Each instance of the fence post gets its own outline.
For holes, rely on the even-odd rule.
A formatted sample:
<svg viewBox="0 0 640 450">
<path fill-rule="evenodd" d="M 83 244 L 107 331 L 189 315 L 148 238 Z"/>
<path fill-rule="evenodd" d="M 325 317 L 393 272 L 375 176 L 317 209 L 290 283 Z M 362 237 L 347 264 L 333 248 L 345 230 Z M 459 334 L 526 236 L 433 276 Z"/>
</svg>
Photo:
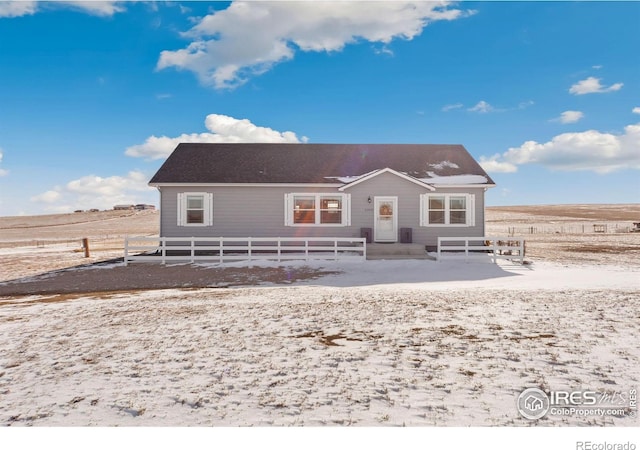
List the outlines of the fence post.
<svg viewBox="0 0 640 450">
<path fill-rule="evenodd" d="M 278 262 L 281 262 L 281 239 L 279 236 L 277 239 L 277 248 Z"/>
<path fill-rule="evenodd" d="M 126 268 L 128 265 L 128 235 L 125 235 L 124 248 L 124 264 Z"/>
<path fill-rule="evenodd" d="M 84 251 L 84 257 L 86 258 L 90 257 L 89 243 L 89 239 L 87 238 L 83 238 L 82 241 L 82 243 Z"/>
<path fill-rule="evenodd" d="M 222 237 L 220 237 L 219 240 L 219 261 L 222 265 L 224 258 L 224 251 L 223 249 L 224 241 Z"/>
<path fill-rule="evenodd" d="M 498 249 L 497 248 L 498 244 L 498 240 L 496 239 L 490 242 L 492 242 L 492 246 L 493 262 L 496 263 L 497 261 L 497 253 Z"/>
<path fill-rule="evenodd" d="M 466 238 L 464 241 L 465 245 L 465 262 L 468 262 L 469 260 L 469 242 Z"/>
<path fill-rule="evenodd" d="M 250 263 L 252 260 L 252 239 L 250 236 L 247 241 L 248 247 L 248 259 Z"/>
<path fill-rule="evenodd" d="M 166 265 L 166 238 L 161 237 L 160 239 L 159 237 L 159 243 L 161 247 L 161 256 L 163 266 L 165 263 Z"/>
</svg>

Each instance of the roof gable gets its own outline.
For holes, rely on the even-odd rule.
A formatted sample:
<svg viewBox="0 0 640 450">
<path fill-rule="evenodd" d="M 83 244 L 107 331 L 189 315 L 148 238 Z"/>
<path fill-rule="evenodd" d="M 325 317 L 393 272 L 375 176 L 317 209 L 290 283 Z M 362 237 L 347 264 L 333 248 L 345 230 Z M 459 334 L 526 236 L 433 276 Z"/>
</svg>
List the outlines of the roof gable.
<svg viewBox="0 0 640 450">
<path fill-rule="evenodd" d="M 404 174 L 396 171 L 390 168 L 386 168 L 367 174 L 352 181 L 346 184 L 338 189 L 339 191 L 343 191 L 361 183 L 368 181 L 380 175 L 385 173 L 389 173 L 410 182 L 432 191 L 436 189 L 434 187 L 418 179 Z"/>
<path fill-rule="evenodd" d="M 493 185 L 492 180 L 462 145 L 408 144 L 264 144 L 254 143 L 210 144 L 181 143 L 172 153 L 150 181 L 151 185 L 174 184 L 242 184 L 246 183 L 329 184 L 344 184 L 386 168 L 402 175 L 430 184 L 428 179 L 435 175 L 440 178 L 464 175 L 482 176 L 487 181 L 478 185 Z"/>
</svg>

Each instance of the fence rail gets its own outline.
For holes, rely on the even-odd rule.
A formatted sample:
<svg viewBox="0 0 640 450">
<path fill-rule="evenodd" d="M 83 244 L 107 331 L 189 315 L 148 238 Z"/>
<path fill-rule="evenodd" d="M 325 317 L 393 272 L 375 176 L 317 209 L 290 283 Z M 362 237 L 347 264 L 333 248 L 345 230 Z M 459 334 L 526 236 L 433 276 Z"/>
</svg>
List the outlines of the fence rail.
<svg viewBox="0 0 640 450">
<path fill-rule="evenodd" d="M 441 261 L 443 258 L 463 258 L 466 260 L 476 257 L 486 257 L 487 255 L 495 262 L 499 259 L 506 259 L 518 261 L 522 264 L 524 260 L 525 252 L 525 242 L 523 238 L 507 237 L 438 237 L 437 261 Z"/>
<path fill-rule="evenodd" d="M 366 240 L 362 238 L 229 238 L 222 237 L 212 238 L 190 237 L 126 237 L 124 245 L 124 263 L 135 262 L 160 262 L 164 264 L 168 262 L 207 262 L 274 260 L 342 260 L 347 259 L 366 260 Z"/>
<path fill-rule="evenodd" d="M 630 223 L 600 222 L 589 222 L 590 223 L 544 224 L 538 224 L 526 226 L 501 226 L 494 224 L 489 224 L 489 229 L 496 233 L 503 233 L 512 237 L 519 235 L 554 234 L 559 234 L 563 235 L 570 234 L 625 234 L 633 231 L 634 227 Z"/>
</svg>

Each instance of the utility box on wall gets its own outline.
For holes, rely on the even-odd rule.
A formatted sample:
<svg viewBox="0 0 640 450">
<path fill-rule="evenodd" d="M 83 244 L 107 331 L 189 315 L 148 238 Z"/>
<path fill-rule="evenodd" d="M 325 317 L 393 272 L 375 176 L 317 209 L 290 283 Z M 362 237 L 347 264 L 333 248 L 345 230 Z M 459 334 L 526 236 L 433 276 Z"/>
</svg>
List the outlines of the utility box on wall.
<svg viewBox="0 0 640 450">
<path fill-rule="evenodd" d="M 412 243 L 412 228 L 401 228 L 400 231 L 400 242 L 403 243 Z"/>
<path fill-rule="evenodd" d="M 360 233 L 360 237 L 362 238 L 366 238 L 366 243 L 372 243 L 372 237 L 373 231 L 372 233 L 372 228 L 361 228 Z"/>
</svg>

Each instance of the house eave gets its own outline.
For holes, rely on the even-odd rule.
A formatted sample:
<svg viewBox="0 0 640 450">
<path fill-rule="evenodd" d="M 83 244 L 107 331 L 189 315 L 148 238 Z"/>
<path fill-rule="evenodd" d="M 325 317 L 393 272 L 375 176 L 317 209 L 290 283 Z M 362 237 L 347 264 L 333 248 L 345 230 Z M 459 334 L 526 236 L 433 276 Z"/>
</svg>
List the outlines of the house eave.
<svg viewBox="0 0 640 450">
<path fill-rule="evenodd" d="M 360 179 L 347 184 L 341 183 L 183 183 L 170 183 L 164 182 L 148 183 L 149 186 L 157 188 L 166 187 L 187 187 L 191 188 L 195 186 L 210 187 L 279 187 L 304 188 L 304 187 L 317 188 L 321 187 L 326 188 L 336 188 L 341 192 L 355 185 L 355 184 L 366 180 Z M 399 174 L 403 178 L 409 181 L 431 190 L 446 188 L 491 188 L 496 187 L 496 184 L 427 184 L 417 179 Z"/>
<path fill-rule="evenodd" d="M 267 187 L 309 187 L 316 188 L 320 187 L 329 188 L 338 188 L 344 185 L 343 183 L 183 183 L 171 183 L 161 182 L 159 183 L 149 183 L 148 185 L 152 187 L 192 187 L 196 186 L 209 187 L 258 187 L 262 188 Z"/>
<path fill-rule="evenodd" d="M 448 188 L 484 188 L 484 189 L 496 187 L 496 185 L 494 184 L 448 184 L 444 183 L 446 184 L 433 184 L 432 186 L 439 189 Z"/>
</svg>

